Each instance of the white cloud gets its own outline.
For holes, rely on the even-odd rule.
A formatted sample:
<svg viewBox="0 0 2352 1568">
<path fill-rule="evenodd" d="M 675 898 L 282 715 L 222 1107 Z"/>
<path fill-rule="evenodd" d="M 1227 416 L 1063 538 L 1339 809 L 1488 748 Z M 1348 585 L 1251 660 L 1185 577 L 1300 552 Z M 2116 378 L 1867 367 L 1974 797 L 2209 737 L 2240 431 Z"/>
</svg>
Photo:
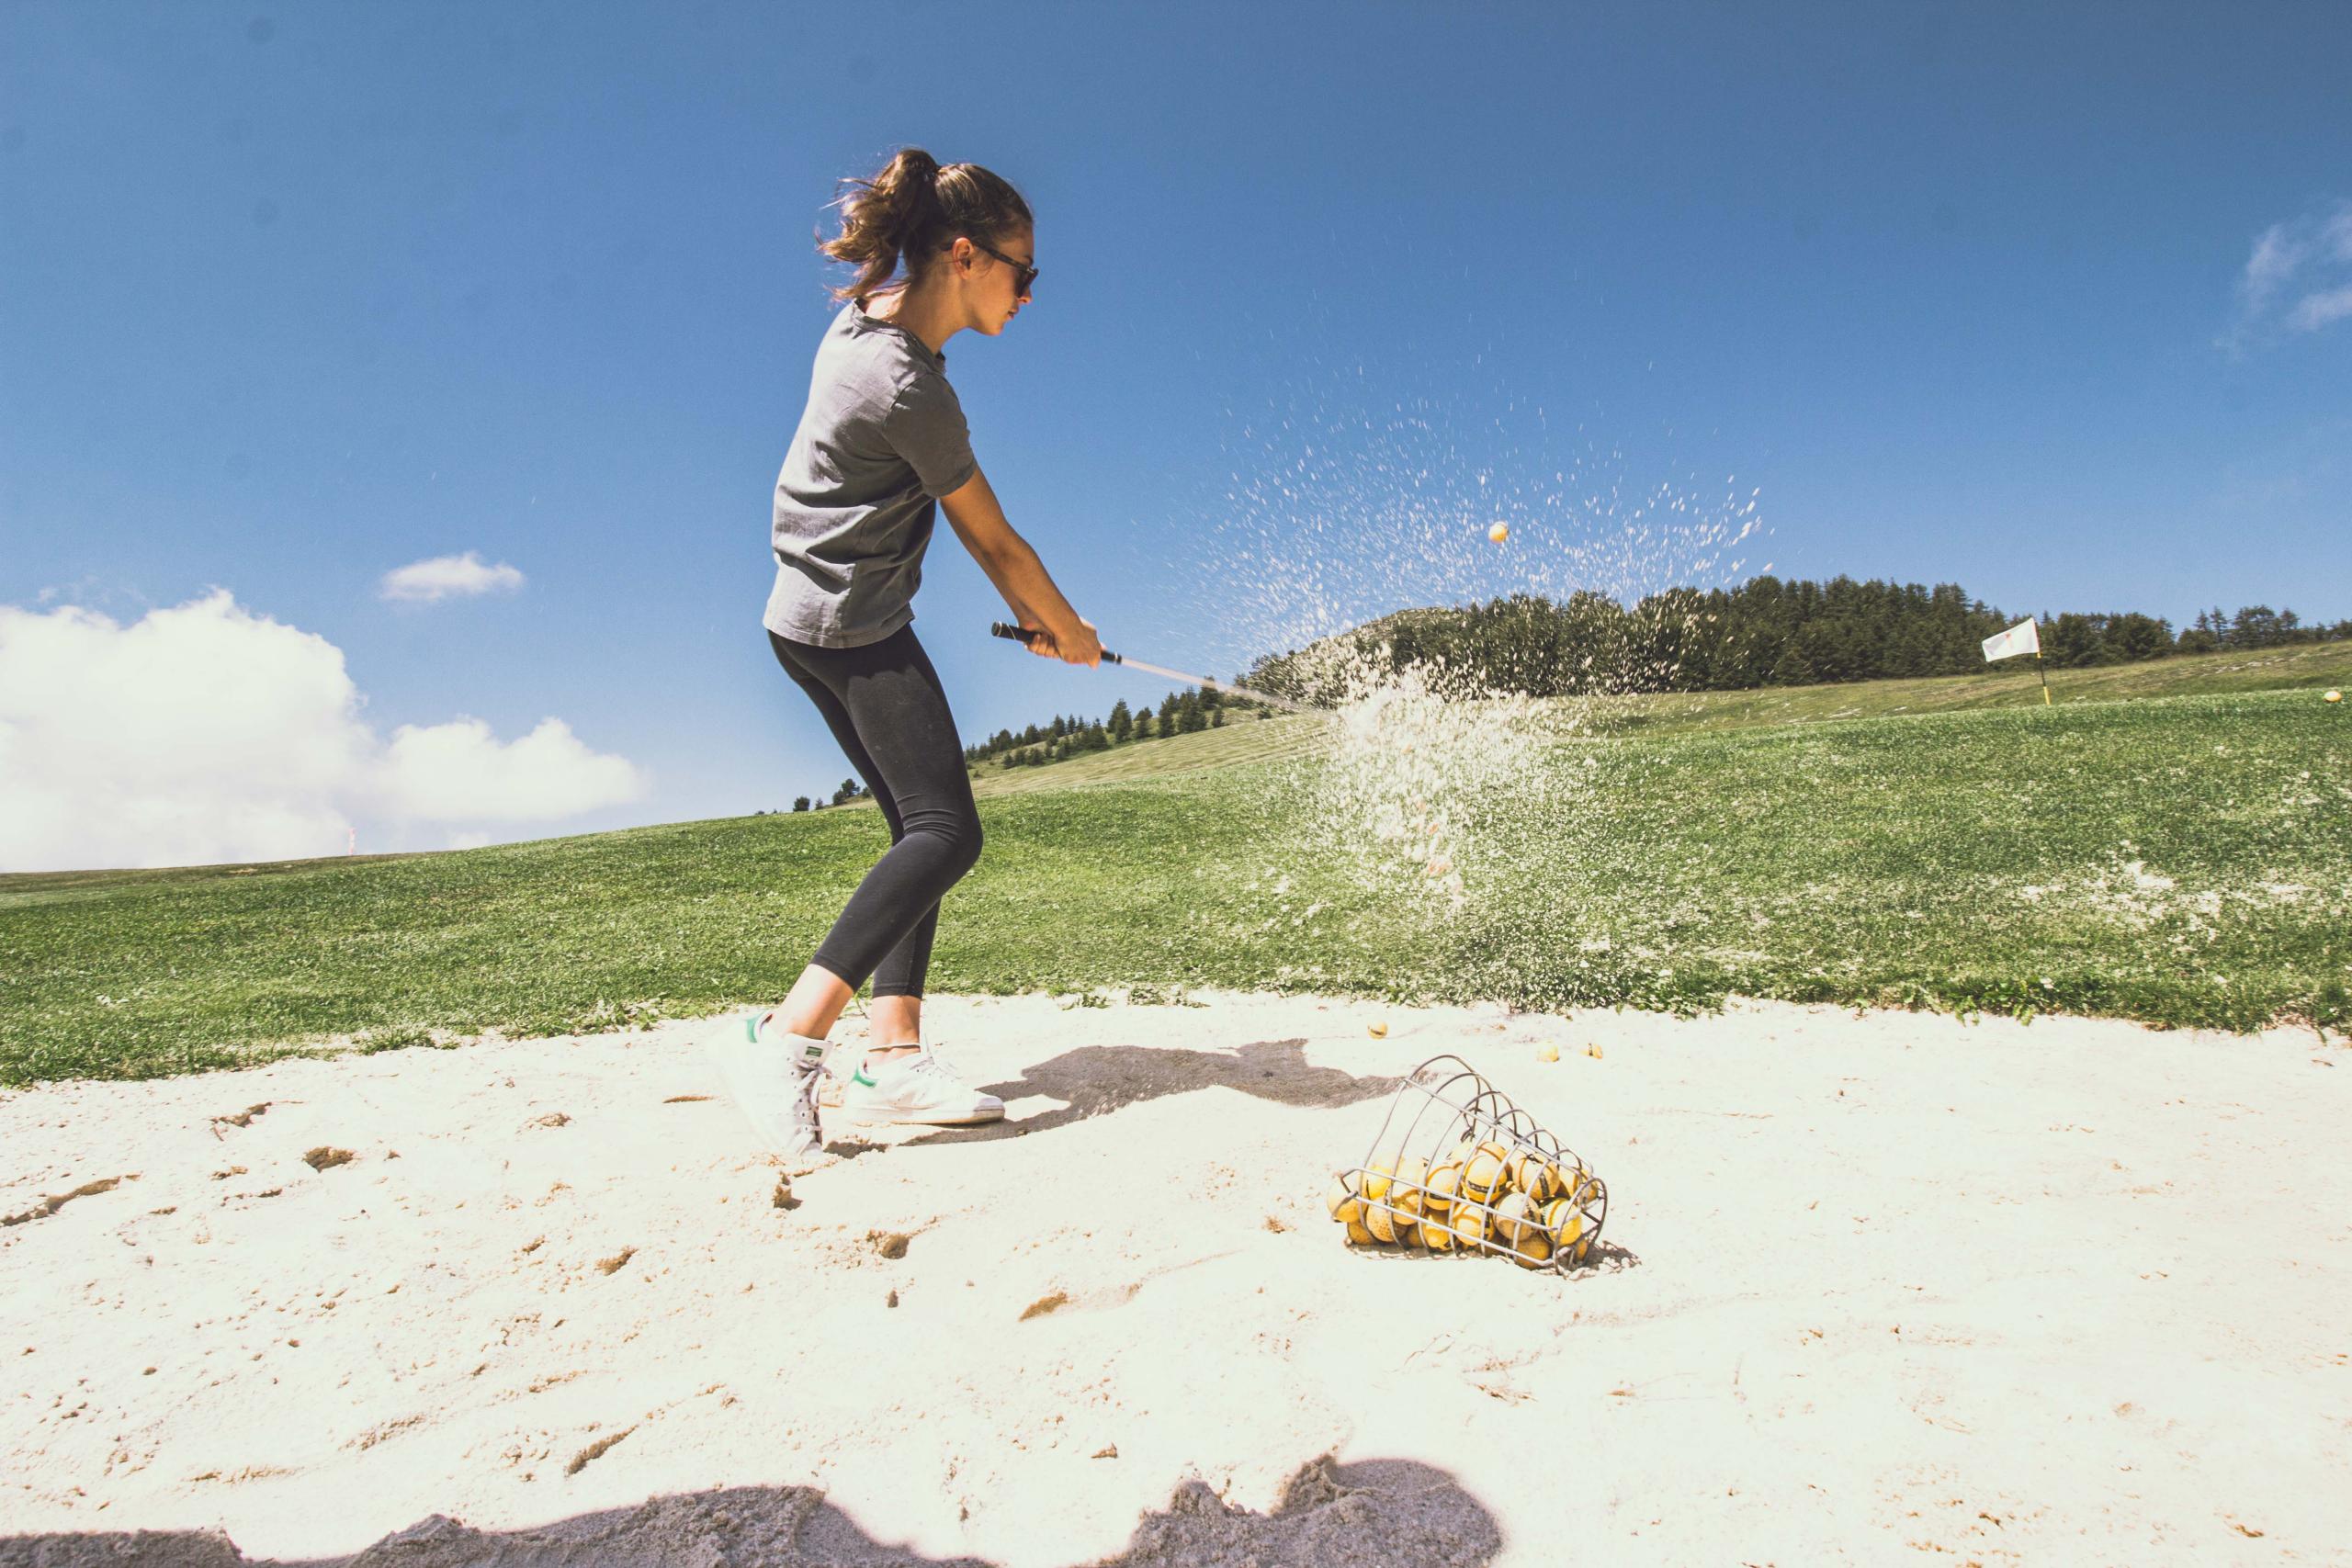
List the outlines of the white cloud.
<svg viewBox="0 0 2352 1568">
<path fill-rule="evenodd" d="M 502 744 L 484 722 L 468 717 L 432 727 L 401 727 L 392 738 L 380 780 L 391 816 L 420 821 L 522 822 L 565 818 L 635 797 L 639 788 L 636 768 L 622 757 L 596 754 L 582 743 L 563 721 L 549 716 L 519 739 Z"/>
<path fill-rule="evenodd" d="M 560 719 L 548 718 L 522 739 L 503 743 L 478 719 L 400 728 L 388 743 L 361 716 L 364 699 L 348 674 L 342 651 L 324 638 L 244 610 L 223 590 L 182 605 L 152 611 L 130 626 L 77 606 L 37 612 L 0 604 L 0 871 L 167 865 L 340 853 L 356 818 L 391 825 L 547 821 L 641 797 L 647 782 L 627 759 L 591 751 Z"/>
<path fill-rule="evenodd" d="M 2310 294 L 2301 299 L 2287 317 L 2288 325 L 2301 331 L 2314 331 L 2321 327 L 2352 315 L 2352 284 L 2326 292 Z"/>
<path fill-rule="evenodd" d="M 508 564 L 486 565 L 473 550 L 461 555 L 438 557 L 413 562 L 386 573 L 380 582 L 379 594 L 387 601 L 433 603 L 447 598 L 519 591 L 526 581 L 523 572 Z"/>
<path fill-rule="evenodd" d="M 2237 285 L 2237 307 L 2233 324 L 2219 342 L 2233 354 L 2251 342 L 2270 336 L 2281 328 L 2297 333 L 2313 332 L 2352 315 L 2352 202 L 2338 202 L 2267 229 L 2256 237 Z"/>
<path fill-rule="evenodd" d="M 2286 224 L 2276 224 L 2257 237 L 2240 283 L 2241 296 L 2250 309 L 2258 310 L 2267 306 L 2281 283 L 2301 265 L 2307 248 L 2290 236 Z"/>
</svg>

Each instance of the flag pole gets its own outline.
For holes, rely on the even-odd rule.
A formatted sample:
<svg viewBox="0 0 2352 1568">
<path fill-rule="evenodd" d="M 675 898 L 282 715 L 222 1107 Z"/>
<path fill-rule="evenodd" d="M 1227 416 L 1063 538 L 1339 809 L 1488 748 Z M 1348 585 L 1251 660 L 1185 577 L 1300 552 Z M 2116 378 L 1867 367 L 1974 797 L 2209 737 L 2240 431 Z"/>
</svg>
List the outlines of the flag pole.
<svg viewBox="0 0 2352 1568">
<path fill-rule="evenodd" d="M 2047 680 L 2046 668 L 2038 646 L 2035 652 L 2037 671 L 2041 677 L 2041 690 L 2045 706 L 2052 705 Z"/>
</svg>

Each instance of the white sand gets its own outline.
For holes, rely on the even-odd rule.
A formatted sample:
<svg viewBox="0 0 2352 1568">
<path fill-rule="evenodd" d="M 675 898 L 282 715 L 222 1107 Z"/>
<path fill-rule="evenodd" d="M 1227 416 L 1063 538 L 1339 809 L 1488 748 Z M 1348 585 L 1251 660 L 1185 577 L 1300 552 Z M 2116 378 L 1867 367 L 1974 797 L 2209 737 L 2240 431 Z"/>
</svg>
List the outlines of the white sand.
<svg viewBox="0 0 2352 1568">
<path fill-rule="evenodd" d="M 370 1561 L 1090 1562 L 1806 1562 L 1927 1554 L 1958 1562 L 2338 1560 L 2352 1538 L 2352 1054 L 2292 1030 L 2243 1039 L 2054 1018 L 2018 1024 L 1747 1005 L 1721 1017 L 1542 1016 L 1215 995 L 1206 1008 L 1057 1009 L 1047 998 L 933 1002 L 951 1059 L 1006 1097 L 1012 1119 L 992 1135 L 831 1131 L 839 1155 L 793 1177 L 794 1208 L 724 1097 L 680 1025 L 589 1038 L 416 1050 L 142 1085 L 74 1085 L 0 1096 L 0 1562 L 82 1562 L 134 1544 L 152 1562 L 326 1560 L 413 1529 Z M 1565 1280 L 1492 1259 L 1376 1259 L 1347 1252 L 1319 1203 L 1329 1170 L 1360 1160 L 1382 1113 L 1383 1076 L 1443 1049 L 1462 1053 L 1583 1154 L 1611 1184 L 1615 1265 Z M 315 1171 L 301 1156 L 322 1145 L 355 1156 Z"/>
</svg>

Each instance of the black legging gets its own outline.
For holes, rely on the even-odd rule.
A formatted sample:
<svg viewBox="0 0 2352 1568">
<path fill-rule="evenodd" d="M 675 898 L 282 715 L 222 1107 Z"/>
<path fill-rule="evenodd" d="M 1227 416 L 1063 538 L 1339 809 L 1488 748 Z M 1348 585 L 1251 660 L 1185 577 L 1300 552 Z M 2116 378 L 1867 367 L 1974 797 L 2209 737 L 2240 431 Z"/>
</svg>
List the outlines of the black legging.
<svg viewBox="0 0 2352 1568">
<path fill-rule="evenodd" d="M 922 997 L 936 930 L 938 900 L 972 867 L 981 852 L 981 829 L 959 739 L 939 678 L 910 626 L 878 642 L 852 649 L 828 649 L 791 641 L 768 633 L 773 650 L 786 671 L 810 697 L 876 801 L 889 828 L 894 845 L 865 876 L 812 960 L 855 990 L 871 977 L 873 997 Z"/>
</svg>

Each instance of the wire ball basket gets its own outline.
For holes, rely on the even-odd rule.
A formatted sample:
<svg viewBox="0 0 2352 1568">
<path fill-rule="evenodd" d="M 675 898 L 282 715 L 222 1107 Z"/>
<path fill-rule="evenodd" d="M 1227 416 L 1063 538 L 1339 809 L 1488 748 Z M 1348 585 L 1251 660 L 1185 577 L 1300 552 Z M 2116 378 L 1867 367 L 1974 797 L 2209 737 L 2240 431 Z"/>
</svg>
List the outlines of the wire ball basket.
<svg viewBox="0 0 2352 1568">
<path fill-rule="evenodd" d="M 1326 1205 L 1354 1247 L 1431 1256 L 1502 1255 L 1527 1268 L 1565 1271 L 1589 1262 L 1606 1218 L 1607 1189 L 1577 1156 L 1459 1056 L 1441 1054 L 1418 1066 L 1391 1096 L 1386 1115 L 1362 1165 L 1338 1172 Z"/>
</svg>

